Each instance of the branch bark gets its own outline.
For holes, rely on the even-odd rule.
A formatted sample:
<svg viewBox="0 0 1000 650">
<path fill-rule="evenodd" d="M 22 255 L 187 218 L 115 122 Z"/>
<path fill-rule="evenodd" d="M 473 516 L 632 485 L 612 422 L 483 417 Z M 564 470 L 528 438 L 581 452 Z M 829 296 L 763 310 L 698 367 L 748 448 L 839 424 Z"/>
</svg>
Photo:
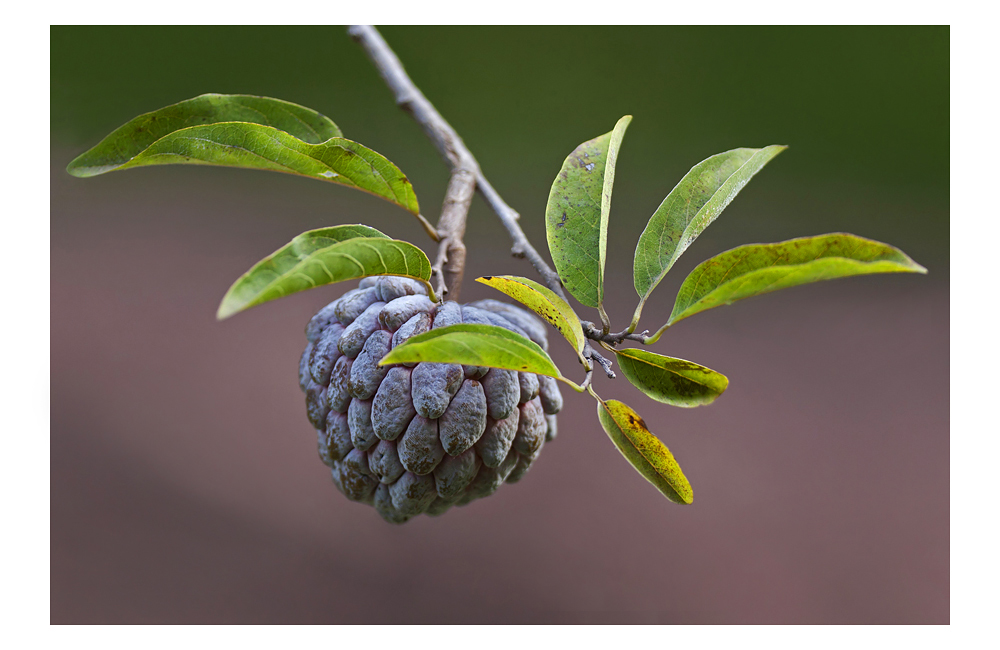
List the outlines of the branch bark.
<svg viewBox="0 0 1000 650">
<path fill-rule="evenodd" d="M 453 170 L 445 196 L 437 229 L 441 238 L 435 263 L 432 268 L 436 281 L 438 295 L 456 300 L 461 287 L 466 259 L 466 248 L 463 241 L 468 213 L 475 190 L 475 176 L 472 170 L 460 165 Z"/>
<path fill-rule="evenodd" d="M 550 289 L 566 301 L 565 295 L 558 275 L 531 244 L 518 223 L 519 214 L 504 201 L 483 174 L 477 162 L 460 137 L 410 79 L 398 58 L 378 31 L 371 25 L 356 25 L 348 28 L 348 34 L 361 45 L 394 95 L 397 104 L 417 122 L 451 168 L 452 173 L 437 229 L 441 239 L 435 265 L 442 296 L 450 289 L 449 297 L 454 299 L 458 294 L 465 263 L 464 231 L 473 189 L 477 190 L 500 220 L 512 240 L 512 255 L 527 259 Z M 598 362 L 611 379 L 615 376 L 610 363 L 587 343 L 583 352 L 584 358 Z"/>
<path fill-rule="evenodd" d="M 605 333 L 592 322 L 580 320 L 584 335 L 589 339 L 615 346 L 626 340 L 636 341 L 644 343 L 649 336 L 648 329 L 639 334 L 627 331 L 627 329 L 616 333 Z"/>
</svg>

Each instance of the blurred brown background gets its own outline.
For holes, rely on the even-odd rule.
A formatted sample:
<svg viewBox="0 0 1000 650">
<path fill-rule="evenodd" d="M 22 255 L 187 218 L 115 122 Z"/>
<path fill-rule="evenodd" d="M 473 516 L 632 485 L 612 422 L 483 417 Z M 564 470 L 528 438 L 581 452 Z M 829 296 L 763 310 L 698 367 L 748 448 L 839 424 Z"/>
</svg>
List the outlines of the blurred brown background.
<svg viewBox="0 0 1000 650">
<path fill-rule="evenodd" d="M 318 458 L 295 375 L 306 320 L 347 285 L 306 292 L 217 323 L 214 309 L 233 279 L 305 228 L 360 221 L 433 250 L 412 217 L 372 197 L 307 179 L 227 169 L 163 167 L 77 180 L 62 171 L 72 157 L 136 114 L 206 92 L 249 92 L 296 101 L 330 115 L 347 134 L 392 158 L 412 179 L 426 215 L 437 214 L 448 173 L 419 129 L 396 108 L 376 73 L 340 28 L 52 28 L 52 390 L 51 617 L 53 623 L 943 623 L 949 622 L 948 30 L 944 28 L 384 28 L 415 81 L 464 137 L 537 246 L 545 245 L 541 215 L 550 184 L 565 155 L 579 142 L 609 130 L 623 113 L 635 114 L 619 160 L 609 252 L 610 315 L 624 327 L 636 302 L 630 276 L 634 241 L 657 204 L 692 164 L 732 147 L 789 144 L 685 255 L 645 310 L 644 327 L 664 322 L 678 285 L 695 263 L 738 244 L 843 230 L 897 244 L 930 269 L 930 275 L 855 278 L 779 292 L 701 314 L 672 328 L 654 349 L 705 364 L 729 376 L 730 390 L 712 406 L 685 411 L 648 401 L 621 379 L 596 381 L 599 393 L 631 403 L 672 450 L 695 488 L 693 506 L 671 505 L 629 467 L 601 431 L 590 397 L 567 394 L 559 435 L 523 481 L 439 518 L 422 517 L 396 528 L 338 494 Z M 469 222 L 470 263 L 463 301 L 490 296 L 476 275 L 531 272 L 526 262 L 509 258 L 502 228 L 477 198 Z M 552 355 L 566 369 L 576 367 L 570 350 L 553 336 Z"/>
</svg>

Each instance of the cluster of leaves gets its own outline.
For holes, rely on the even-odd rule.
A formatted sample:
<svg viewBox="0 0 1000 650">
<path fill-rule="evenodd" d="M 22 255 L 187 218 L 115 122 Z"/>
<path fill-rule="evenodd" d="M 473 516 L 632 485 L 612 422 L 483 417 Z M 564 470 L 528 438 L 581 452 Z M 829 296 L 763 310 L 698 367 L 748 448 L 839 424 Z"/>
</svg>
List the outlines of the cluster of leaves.
<svg viewBox="0 0 1000 650">
<path fill-rule="evenodd" d="M 243 95 L 204 95 L 135 118 L 70 163 L 67 171 L 81 178 L 138 166 L 179 163 L 230 166 L 290 173 L 360 189 L 396 204 L 422 220 L 413 187 L 396 166 L 380 154 L 344 137 L 335 123 L 316 111 L 281 100 Z M 582 304 L 598 310 L 602 331 L 592 338 L 615 355 L 625 377 L 651 399 L 674 406 L 692 407 L 711 403 L 727 389 L 728 379 L 718 372 L 692 362 L 634 348 L 620 348 L 606 341 L 612 325 L 604 307 L 604 274 L 615 165 L 631 116 L 624 116 L 610 132 L 582 143 L 567 157 L 552 186 L 544 216 L 550 254 L 565 289 Z M 697 266 L 682 283 L 668 321 L 653 334 L 626 337 L 651 345 L 674 323 L 708 309 L 783 288 L 821 280 L 864 274 L 926 271 L 901 251 L 889 245 L 844 233 L 835 233 L 770 244 L 750 244 L 716 255 Z M 557 378 L 581 392 L 586 390 L 597 400 L 598 420 L 622 455 L 672 502 L 692 503 L 692 488 L 672 455 L 635 411 L 620 401 L 601 399 L 587 381 L 580 385 L 565 377 L 543 349 L 525 337 L 496 326 L 465 324 L 437 329 L 412 338 L 383 357 L 381 363 L 446 362 L 532 372 Z M 363 225 L 343 225 L 307 231 L 252 267 L 231 286 L 217 311 L 220 320 L 267 301 L 326 284 L 376 275 L 401 275 L 423 282 L 434 300 L 431 263 L 421 249 Z M 786 147 L 774 145 L 759 149 L 741 148 L 715 155 L 694 166 L 663 200 L 638 240 L 634 260 L 634 284 L 639 300 L 626 334 L 634 334 L 646 301 L 680 256 L 762 168 Z M 562 334 L 589 372 L 588 337 L 574 309 L 558 293 L 526 277 L 490 276 L 477 279 L 530 308 Z"/>
</svg>

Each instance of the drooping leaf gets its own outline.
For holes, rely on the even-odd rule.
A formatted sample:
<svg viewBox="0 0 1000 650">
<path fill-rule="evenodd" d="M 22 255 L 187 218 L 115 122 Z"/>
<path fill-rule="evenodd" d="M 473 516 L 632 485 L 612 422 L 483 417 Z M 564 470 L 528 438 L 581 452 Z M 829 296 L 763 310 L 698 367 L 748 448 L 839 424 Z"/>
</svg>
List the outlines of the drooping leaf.
<svg viewBox="0 0 1000 650">
<path fill-rule="evenodd" d="M 297 236 L 288 244 L 256 264 L 233 284 L 222 300 L 216 317 L 220 320 L 253 306 L 298 292 L 327 284 L 375 275 L 399 275 L 422 281 L 430 289 L 431 265 L 423 251 L 408 242 L 391 239 L 375 229 L 360 225 L 345 225 L 308 231 Z"/>
<path fill-rule="evenodd" d="M 478 278 L 477 281 L 496 289 L 522 303 L 555 327 L 567 340 L 585 364 L 582 354 L 586 341 L 579 319 L 569 304 L 548 288 L 530 279 L 516 276 L 489 276 Z"/>
<path fill-rule="evenodd" d="M 667 196 L 650 219 L 637 244 L 634 260 L 634 286 L 640 298 L 633 320 L 633 327 L 637 323 L 645 301 L 684 251 L 722 212 L 756 173 L 768 162 L 787 147 L 778 145 L 772 145 L 761 149 L 741 148 L 715 155 L 694 166 Z"/>
<path fill-rule="evenodd" d="M 562 379 L 561 374 L 551 359 L 541 347 L 525 337 L 501 327 L 491 325 L 469 324 L 458 324 L 431 330 L 411 338 L 401 345 L 394 348 L 380 361 L 380 365 L 425 362 L 448 363 L 500 368 L 545 375 Z"/>
<path fill-rule="evenodd" d="M 638 414 L 624 403 L 616 400 L 599 400 L 598 405 L 598 414 L 601 424 L 616 447 L 635 469 L 671 501 L 681 504 L 690 504 L 693 500 L 693 491 L 688 481 L 668 448 L 654 435 L 650 432 L 646 424 Z"/>
<path fill-rule="evenodd" d="M 679 407 L 693 407 L 711 403 L 727 389 L 728 379 L 722 374 L 693 362 L 657 354 L 646 350 L 625 348 L 615 351 L 620 368 L 627 379 L 649 397 L 657 401 Z"/>
<path fill-rule="evenodd" d="M 81 177 L 94 176 L 116 168 L 130 160 L 161 138 L 181 129 L 223 122 L 243 122 L 273 127 L 286 132 L 307 143 L 318 144 L 334 137 L 343 137 L 342 132 L 329 118 L 311 109 L 278 99 L 248 95 L 205 94 L 136 117 L 110 134 L 94 147 L 76 158 L 68 167 L 69 173 Z"/>
<path fill-rule="evenodd" d="M 394 164 L 380 154 L 358 143 L 339 137 L 334 137 L 317 144 L 309 144 L 277 128 L 244 122 L 221 122 L 176 130 L 158 139 L 131 157 L 117 156 L 112 143 L 105 148 L 105 141 L 73 162 L 69 168 L 70 173 L 79 176 L 88 176 L 135 167 L 164 164 L 199 164 L 275 171 L 303 176 L 359 189 L 394 203 L 415 214 L 419 214 L 419 206 L 409 180 Z M 77 163 L 84 157 L 107 161 L 102 165 L 86 166 Z"/>
<path fill-rule="evenodd" d="M 612 131 L 581 144 L 567 157 L 551 188 L 545 214 L 547 239 L 554 265 L 567 290 L 582 303 L 600 309 L 603 322 L 607 319 L 603 309 L 603 281 L 607 242 L 607 232 L 616 159 L 624 133 L 632 118 L 624 115 Z"/>
<path fill-rule="evenodd" d="M 794 239 L 772 244 L 754 244 L 737 247 L 707 260 L 696 267 L 681 285 L 670 317 L 666 325 L 646 342 L 653 343 L 666 327 L 699 312 L 746 298 L 785 288 L 818 281 L 867 274 L 904 272 L 927 273 L 925 269 L 900 250 L 887 244 L 845 233 L 833 233 L 818 236 Z"/>
</svg>

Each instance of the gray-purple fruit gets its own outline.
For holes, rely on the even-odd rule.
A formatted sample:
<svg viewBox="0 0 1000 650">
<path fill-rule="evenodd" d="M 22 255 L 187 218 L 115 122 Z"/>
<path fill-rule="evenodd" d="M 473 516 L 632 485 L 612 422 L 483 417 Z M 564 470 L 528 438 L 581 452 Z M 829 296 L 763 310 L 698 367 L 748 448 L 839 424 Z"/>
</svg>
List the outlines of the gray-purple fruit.
<svg viewBox="0 0 1000 650">
<path fill-rule="evenodd" d="M 307 346 L 299 362 L 299 383 L 306 396 L 308 418 L 316 432 L 319 457 L 329 467 L 335 487 L 352 500 L 371 505 L 387 521 L 400 524 L 421 513 L 435 516 L 495 492 L 502 484 L 520 480 L 556 432 L 555 414 L 562 407 L 562 397 L 553 378 L 508 370 L 427 362 L 379 367 L 378 362 L 391 349 L 426 331 L 464 322 L 495 325 L 526 336 L 542 347 L 547 348 L 546 329 L 540 320 L 523 309 L 490 299 L 463 306 L 453 302 L 431 303 L 424 285 L 410 278 L 381 276 L 363 279 L 359 286 L 317 312 L 306 328 Z"/>
</svg>

